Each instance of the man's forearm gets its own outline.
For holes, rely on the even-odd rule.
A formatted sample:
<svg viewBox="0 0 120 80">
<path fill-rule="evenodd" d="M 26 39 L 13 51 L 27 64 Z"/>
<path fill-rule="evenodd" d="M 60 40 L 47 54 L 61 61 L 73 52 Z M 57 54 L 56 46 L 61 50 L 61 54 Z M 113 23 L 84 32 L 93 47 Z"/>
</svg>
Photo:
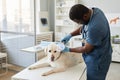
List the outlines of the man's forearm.
<svg viewBox="0 0 120 80">
<path fill-rule="evenodd" d="M 72 48 L 69 49 L 71 53 L 72 52 L 83 53 L 88 53 L 92 51 L 93 49 L 94 51 L 94 46 L 86 42 L 85 41 L 85 45 L 80 47 Z"/>
<path fill-rule="evenodd" d="M 94 48 L 95 47 L 90 47 L 82 46 L 82 47 L 70 48 L 69 47 L 70 52 L 83 53 L 87 53 L 91 52 Z"/>
<path fill-rule="evenodd" d="M 73 36 L 80 35 L 81 29 L 81 27 L 77 29 L 70 34 Z"/>
<path fill-rule="evenodd" d="M 70 48 L 70 52 L 83 53 L 87 52 L 86 51 L 84 47 L 78 47 L 76 48 Z"/>
</svg>

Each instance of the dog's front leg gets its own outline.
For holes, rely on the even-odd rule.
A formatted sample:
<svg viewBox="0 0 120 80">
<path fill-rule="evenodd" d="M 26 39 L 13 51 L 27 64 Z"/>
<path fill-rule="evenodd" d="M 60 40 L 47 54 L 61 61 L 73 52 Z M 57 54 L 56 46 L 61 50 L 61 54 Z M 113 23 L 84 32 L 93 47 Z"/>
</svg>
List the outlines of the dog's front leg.
<svg viewBox="0 0 120 80">
<path fill-rule="evenodd" d="M 46 76 L 52 74 L 53 73 L 62 72 L 66 70 L 66 68 L 65 67 L 61 67 L 59 68 L 55 68 L 49 71 L 42 74 L 42 76 Z"/>
<path fill-rule="evenodd" d="M 44 67 L 48 67 L 51 66 L 47 63 L 41 63 L 43 64 L 39 64 L 34 66 L 29 67 L 28 69 L 31 70 Z"/>
</svg>

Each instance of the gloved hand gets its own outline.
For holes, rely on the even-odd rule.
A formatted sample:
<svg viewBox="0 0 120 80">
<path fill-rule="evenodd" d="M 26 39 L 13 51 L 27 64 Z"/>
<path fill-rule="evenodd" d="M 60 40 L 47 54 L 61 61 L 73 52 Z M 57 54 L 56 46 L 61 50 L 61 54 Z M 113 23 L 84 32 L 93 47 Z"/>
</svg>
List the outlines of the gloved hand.
<svg viewBox="0 0 120 80">
<path fill-rule="evenodd" d="M 61 51 L 61 52 L 65 53 L 63 52 L 70 52 L 70 49 L 64 45 L 64 44 L 60 42 L 61 43 L 57 43 L 57 45 Z"/>
<path fill-rule="evenodd" d="M 59 46 L 60 51 L 64 50 L 65 48 L 65 47 L 64 43 L 58 42 L 60 43 L 57 43 L 58 48 Z"/>
<path fill-rule="evenodd" d="M 63 54 L 65 52 L 70 52 L 70 48 L 66 47 L 65 46 L 64 50 L 62 50 Z"/>
<path fill-rule="evenodd" d="M 69 34 L 68 35 L 64 37 L 61 41 L 62 42 L 65 44 L 69 41 L 72 36 L 73 35 Z"/>
</svg>

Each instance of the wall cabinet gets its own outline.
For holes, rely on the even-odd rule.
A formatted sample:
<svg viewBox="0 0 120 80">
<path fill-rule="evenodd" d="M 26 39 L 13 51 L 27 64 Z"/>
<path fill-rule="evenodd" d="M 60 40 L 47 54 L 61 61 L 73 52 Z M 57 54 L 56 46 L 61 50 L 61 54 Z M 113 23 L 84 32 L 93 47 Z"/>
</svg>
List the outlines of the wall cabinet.
<svg viewBox="0 0 120 80">
<path fill-rule="evenodd" d="M 77 24 L 73 22 L 73 21 L 69 19 L 69 11 L 72 6 L 77 3 L 78 3 L 78 0 L 55 0 L 55 30 L 54 28 L 55 32 L 55 41 L 60 41 L 61 38 L 67 34 L 74 30 L 74 29 Z"/>
<path fill-rule="evenodd" d="M 112 41 L 112 46 L 113 50 L 112 57 L 112 61 L 119 62 L 120 62 L 120 33 L 119 29 L 120 31 L 120 26 L 110 26 L 111 34 L 112 37 L 114 36 L 115 37 L 115 36 L 119 38 L 115 38 L 114 40 L 113 42 L 113 38 Z"/>
</svg>

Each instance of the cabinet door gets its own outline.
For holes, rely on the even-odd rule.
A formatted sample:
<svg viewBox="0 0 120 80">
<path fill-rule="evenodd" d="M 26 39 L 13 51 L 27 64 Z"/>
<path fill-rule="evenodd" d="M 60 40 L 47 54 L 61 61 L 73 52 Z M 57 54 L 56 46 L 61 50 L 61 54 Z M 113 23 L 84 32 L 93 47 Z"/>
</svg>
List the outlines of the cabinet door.
<svg viewBox="0 0 120 80">
<path fill-rule="evenodd" d="M 112 44 L 113 48 L 112 61 L 120 62 L 120 44 Z"/>
<path fill-rule="evenodd" d="M 47 33 L 38 34 L 36 37 L 36 44 L 40 44 L 41 41 L 53 41 L 53 32 L 45 32 Z"/>
</svg>

